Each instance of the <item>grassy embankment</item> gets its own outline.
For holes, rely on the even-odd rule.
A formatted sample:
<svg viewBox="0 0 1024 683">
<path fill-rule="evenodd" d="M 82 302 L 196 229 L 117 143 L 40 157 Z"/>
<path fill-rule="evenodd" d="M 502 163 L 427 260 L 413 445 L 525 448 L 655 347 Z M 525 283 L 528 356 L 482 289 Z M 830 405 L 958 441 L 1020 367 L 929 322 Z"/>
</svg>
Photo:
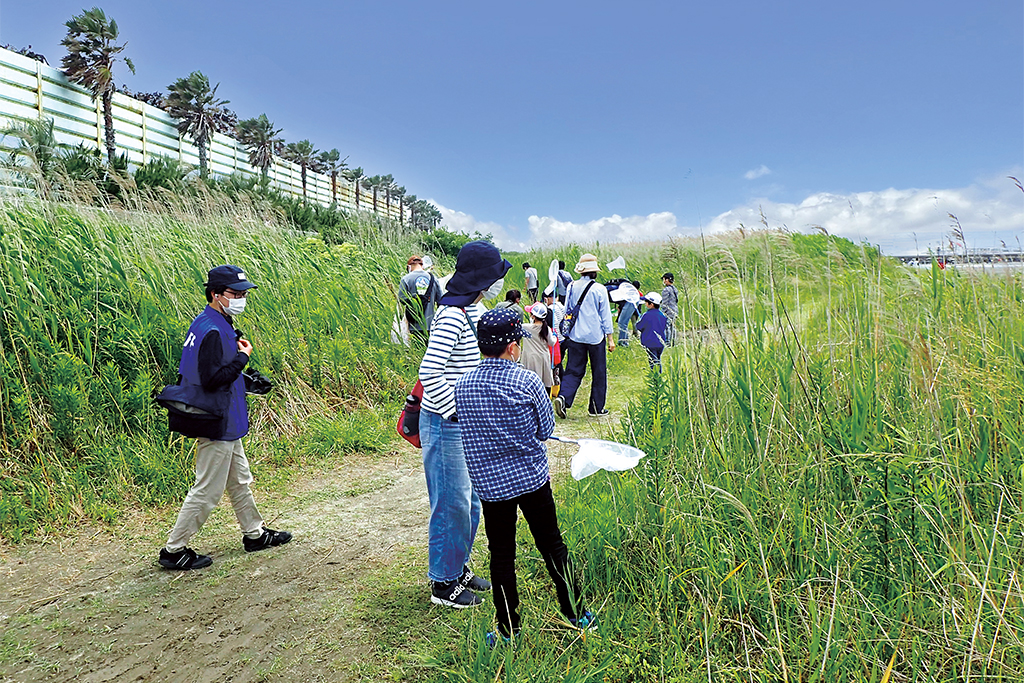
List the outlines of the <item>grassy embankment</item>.
<svg viewBox="0 0 1024 683">
<path fill-rule="evenodd" d="M 284 228 L 280 213 L 264 201 L 213 194 L 179 201 L 164 195 L 158 211 L 121 211 L 9 202 L 0 211 L 0 444 L 0 537 L 14 542 L 39 531 L 86 519 L 111 519 L 126 507 L 179 501 L 192 480 L 191 441 L 167 433 L 165 414 L 151 403 L 154 391 L 176 379 L 177 361 L 187 325 L 205 303 L 202 285 L 208 268 L 225 261 L 242 265 L 259 287 L 237 324 L 255 344 L 253 364 L 273 377 L 279 387 L 269 398 L 251 400 L 253 429 L 246 448 L 254 463 L 283 465 L 355 449 L 378 451 L 390 442 L 391 410 L 416 362 L 409 350 L 389 344 L 394 299 L 387 285 L 396 282 L 416 241 L 404 231 L 354 218 L 343 221 L 333 246 Z"/>
<path fill-rule="evenodd" d="M 682 307 L 682 328 L 713 332 L 691 335 L 670 353 L 665 375 L 652 375 L 621 421 L 621 437 L 651 454 L 634 472 L 561 482 L 558 494 L 563 531 L 579 562 L 591 603 L 601 612 L 600 632 L 584 637 L 560 626 L 550 585 L 525 525 L 521 527 L 520 574 L 524 593 L 526 630 L 515 648 L 489 652 L 481 639 L 491 620 L 490 609 L 456 618 L 463 637 L 456 645 L 427 647 L 444 680 L 873 681 L 1020 680 L 1024 673 L 1024 616 L 1020 573 L 1024 559 L 1024 430 L 1020 418 L 1024 405 L 1024 312 L 1019 275 L 991 278 L 953 271 L 908 272 L 830 238 L 761 233 L 695 248 L 665 249 L 666 260 L 634 258 L 643 285 L 652 287 L 663 269 L 674 269 L 688 304 Z M 605 248 L 602 262 L 618 254 Z M 622 372 L 629 355 L 615 362 Z"/>
<path fill-rule="evenodd" d="M 382 663 L 425 659 L 429 667 L 406 667 L 406 675 L 455 680 L 1019 680 L 1021 673 L 1022 456 L 1021 451 L 1022 308 L 1019 283 L 934 270 L 919 277 L 829 237 L 758 233 L 708 243 L 677 243 L 624 254 L 644 289 L 660 289 L 660 272 L 674 270 L 684 298 L 681 327 L 696 331 L 670 352 L 666 372 L 633 396 L 619 435 L 651 453 L 635 472 L 559 483 L 561 523 L 602 621 L 599 633 L 582 637 L 560 626 L 545 571 L 523 526 L 520 562 L 527 631 L 514 648 L 488 652 L 482 641 L 492 610 L 439 614 L 421 605 L 366 603 L 363 618 L 380 626 Z M 393 311 L 380 283 L 398 281 L 410 239 L 352 224 L 348 246 L 330 247 L 267 225 L 261 208 L 232 205 L 145 215 L 7 205 L 2 219 L 2 359 L 0 533 L 12 539 L 70 519 L 111 516 L 124 506 L 178 500 L 190 479 L 189 445 L 166 434 L 163 418 L 148 401 L 154 388 L 171 379 L 183 330 L 200 305 L 206 268 L 225 259 L 243 265 L 262 286 L 240 323 L 257 346 L 256 363 L 280 380 L 282 391 L 255 410 L 249 456 L 280 465 L 349 448 L 378 449 L 388 440 L 392 410 L 375 409 L 397 399 L 416 359 L 386 343 Z M 613 374 L 641 377 L 646 365 L 635 348 L 610 360 Z M 389 568 L 389 580 L 421 581 L 421 563 Z M 553 255 L 537 251 L 526 257 L 542 269 Z M 596 249 L 605 263 L 620 252 Z M 560 254 L 571 267 L 579 249 Z"/>
</svg>

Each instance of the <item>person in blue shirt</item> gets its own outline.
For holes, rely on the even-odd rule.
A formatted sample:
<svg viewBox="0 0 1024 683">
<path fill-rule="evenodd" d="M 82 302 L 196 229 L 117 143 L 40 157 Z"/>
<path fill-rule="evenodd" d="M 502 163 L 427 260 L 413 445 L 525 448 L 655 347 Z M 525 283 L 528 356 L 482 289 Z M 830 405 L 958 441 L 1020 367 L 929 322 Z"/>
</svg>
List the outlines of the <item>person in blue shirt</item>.
<svg viewBox="0 0 1024 683">
<path fill-rule="evenodd" d="M 567 287 L 572 284 L 573 280 L 572 276 L 565 269 L 565 262 L 559 259 L 558 264 L 559 269 L 557 274 L 555 286 L 555 297 L 560 303 L 564 305 L 566 300 Z"/>
<path fill-rule="evenodd" d="M 650 369 L 656 368 L 661 372 L 661 357 L 664 350 L 667 334 L 668 321 L 666 317 L 660 310 L 662 299 L 661 295 L 657 293 L 649 293 L 640 299 L 646 303 L 647 310 L 637 323 L 636 328 L 640 333 L 640 340 L 648 355 Z"/>
<path fill-rule="evenodd" d="M 596 617 L 584 607 L 568 550 L 560 533 L 550 482 L 545 440 L 553 434 L 554 418 L 546 390 L 538 375 L 517 365 L 522 353 L 520 340 L 528 335 L 514 310 L 490 310 L 480 317 L 476 331 L 482 359 L 478 366 L 462 375 L 455 384 L 455 398 L 469 478 L 480 500 L 491 558 L 490 566 L 498 628 L 486 636 L 492 648 L 500 639 L 509 640 L 520 632 L 521 624 L 515 567 L 517 516 L 521 509 L 554 584 L 561 612 L 571 625 L 587 631 L 595 627 Z"/>
<path fill-rule="evenodd" d="M 607 391 L 607 365 L 606 348 L 609 353 L 614 351 L 615 343 L 609 297 L 605 286 L 596 282 L 596 276 L 600 269 L 595 255 L 584 254 L 574 269 L 582 276 L 568 287 L 565 315 L 568 321 L 562 324 L 572 326 L 562 344 L 562 350 L 567 359 L 559 394 L 555 399 L 554 408 L 560 418 L 565 420 L 590 362 L 592 381 L 588 410 L 590 415 L 607 415 L 606 405 Z"/>
<path fill-rule="evenodd" d="M 245 308 L 250 290 L 256 288 L 240 267 L 224 264 L 210 270 L 205 288 L 208 305 L 193 321 L 186 336 L 179 367 L 180 384 L 200 397 L 199 405 L 216 404 L 224 407 L 224 417 L 210 438 L 199 438 L 196 445 L 195 482 L 188 493 L 164 548 L 160 551 L 159 564 L 166 569 L 189 570 L 210 566 L 213 558 L 198 554 L 186 544 L 203 525 L 227 490 L 243 537 L 243 547 L 248 553 L 288 543 L 293 537 L 288 531 L 276 531 L 265 527 L 250 488 L 253 478 L 240 440 L 249 432 L 245 382 L 242 372 L 251 357 L 253 346 L 233 326 L 233 316 L 240 315 Z"/>
</svg>

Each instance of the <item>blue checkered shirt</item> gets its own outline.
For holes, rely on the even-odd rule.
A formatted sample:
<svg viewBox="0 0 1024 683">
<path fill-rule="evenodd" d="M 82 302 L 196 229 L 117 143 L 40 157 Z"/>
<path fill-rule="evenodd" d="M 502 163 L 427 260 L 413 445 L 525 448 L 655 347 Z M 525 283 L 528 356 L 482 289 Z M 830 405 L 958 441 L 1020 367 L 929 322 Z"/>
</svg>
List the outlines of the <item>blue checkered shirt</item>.
<svg viewBox="0 0 1024 683">
<path fill-rule="evenodd" d="M 455 384 L 455 397 L 458 418 L 469 475 L 475 491 L 482 500 L 491 501 L 507 500 L 537 490 L 550 480 L 545 441 L 553 433 L 554 423 L 553 409 L 548 394 L 539 377 L 509 360 L 484 357 L 478 367 L 462 375 Z"/>
</svg>

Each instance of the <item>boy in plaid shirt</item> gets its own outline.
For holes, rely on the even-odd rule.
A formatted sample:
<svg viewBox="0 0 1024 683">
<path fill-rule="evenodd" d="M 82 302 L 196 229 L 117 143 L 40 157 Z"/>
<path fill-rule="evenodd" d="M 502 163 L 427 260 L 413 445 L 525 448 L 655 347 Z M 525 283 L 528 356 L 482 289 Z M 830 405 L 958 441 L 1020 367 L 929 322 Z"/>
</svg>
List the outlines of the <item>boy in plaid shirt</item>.
<svg viewBox="0 0 1024 683">
<path fill-rule="evenodd" d="M 588 630 L 595 627 L 596 618 L 582 604 L 567 548 L 562 540 L 550 484 L 545 440 L 552 435 L 554 423 L 553 408 L 539 376 L 516 365 L 521 354 L 519 340 L 527 334 L 516 311 L 491 309 L 479 319 L 477 330 L 482 359 L 478 367 L 464 374 L 455 384 L 455 399 L 468 471 L 474 490 L 481 500 L 491 559 L 491 576 L 499 631 L 486 635 L 490 646 L 517 635 L 520 629 L 519 600 L 515 570 L 516 531 L 517 515 L 521 509 L 555 586 L 561 612 L 576 627 Z"/>
</svg>

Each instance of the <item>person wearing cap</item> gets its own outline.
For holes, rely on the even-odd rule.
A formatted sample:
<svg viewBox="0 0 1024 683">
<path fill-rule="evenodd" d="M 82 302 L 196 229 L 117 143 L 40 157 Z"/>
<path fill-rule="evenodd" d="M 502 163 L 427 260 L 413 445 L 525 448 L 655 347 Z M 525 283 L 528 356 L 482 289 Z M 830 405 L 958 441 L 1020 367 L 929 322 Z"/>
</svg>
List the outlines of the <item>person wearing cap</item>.
<svg viewBox="0 0 1024 683">
<path fill-rule="evenodd" d="M 469 569 L 469 559 L 481 515 L 480 501 L 471 485 L 467 469 L 453 387 L 460 376 L 476 367 L 481 362 L 475 326 L 483 310 L 480 301 L 485 298 L 494 298 L 502 291 L 504 276 L 512 266 L 489 241 L 470 241 L 460 249 L 455 269 L 433 318 L 425 354 L 419 369 L 419 379 L 423 387 L 419 426 L 426 480 L 431 511 L 428 527 L 428 577 L 431 582 L 431 603 L 458 608 L 472 607 L 483 603 L 476 593 L 490 589 L 490 584 Z"/>
<path fill-rule="evenodd" d="M 542 382 L 536 374 L 516 364 L 523 352 L 520 344 L 529 340 L 530 334 L 524 330 L 519 317 L 510 310 L 493 310 L 483 314 L 478 324 L 479 346 L 483 359 L 477 367 L 461 376 L 454 386 L 468 474 L 481 501 L 491 559 L 490 567 L 498 629 L 486 635 L 491 646 L 519 635 L 521 624 L 515 565 L 517 512 L 521 510 L 555 587 L 560 610 L 573 626 L 586 630 L 596 627 L 596 617 L 584 606 L 568 550 L 560 533 L 550 482 L 545 440 L 553 434 L 554 415 Z"/>
<path fill-rule="evenodd" d="M 524 271 L 525 286 L 532 304 L 538 300 L 539 278 L 536 268 L 531 266 L 528 261 L 521 264 Z"/>
<path fill-rule="evenodd" d="M 521 365 L 526 369 L 534 372 L 539 376 L 546 389 L 550 390 L 554 383 L 551 351 L 556 343 L 557 339 L 548 322 L 549 311 L 546 305 L 538 302 L 527 308 L 527 312 L 531 317 L 530 323 L 523 326 L 526 336 L 521 343 L 522 349 Z"/>
<path fill-rule="evenodd" d="M 423 257 L 415 255 L 407 260 L 408 273 L 401 279 L 399 290 L 399 300 L 403 307 L 410 334 L 425 344 L 427 340 L 428 332 L 435 309 L 441 298 L 441 287 L 436 277 L 425 269 Z"/>
<path fill-rule="evenodd" d="M 607 415 L 606 405 L 607 391 L 607 363 L 606 352 L 613 352 L 615 348 L 612 319 L 608 294 L 604 286 L 596 282 L 596 276 L 600 269 L 595 255 L 583 254 L 575 268 L 582 277 L 570 285 L 567 292 L 566 315 L 572 327 L 562 345 L 563 351 L 567 357 L 559 395 L 555 399 L 554 408 L 559 417 L 565 419 L 585 374 L 589 360 L 592 380 L 588 411 L 590 415 Z"/>
<path fill-rule="evenodd" d="M 198 554 L 187 544 L 203 525 L 227 490 L 243 537 L 243 547 L 249 553 L 288 543 L 292 537 L 291 533 L 266 528 L 250 488 L 253 479 L 241 440 L 249 431 L 245 383 L 242 373 L 251 356 L 253 347 L 233 326 L 233 318 L 244 311 L 250 290 L 256 287 L 240 267 L 223 264 L 210 270 L 205 288 L 208 305 L 193 321 L 187 333 L 179 366 L 179 384 L 210 397 L 206 402 L 226 405 L 225 415 L 214 438 L 198 438 L 195 464 L 196 480 L 187 495 L 166 543 L 159 556 L 159 564 L 166 569 L 189 570 L 210 566 L 213 558 Z"/>
<path fill-rule="evenodd" d="M 636 324 L 636 328 L 640 333 L 640 343 L 645 349 L 648 355 L 650 369 L 656 368 L 661 372 L 661 357 L 664 350 L 668 323 L 666 316 L 660 310 L 662 299 L 660 294 L 651 292 L 642 297 L 641 301 L 645 302 L 647 310 Z"/>
<path fill-rule="evenodd" d="M 665 272 L 662 279 L 664 287 L 661 293 L 661 309 L 668 322 L 665 340 L 667 345 L 672 345 L 675 341 L 675 320 L 678 314 L 678 291 L 674 284 L 674 274 L 670 272 Z"/>
<path fill-rule="evenodd" d="M 557 362 L 553 363 L 553 376 L 552 397 L 557 397 L 560 390 L 561 379 L 563 371 L 563 356 L 561 346 L 563 336 L 560 331 L 565 312 L 564 304 L 554 296 L 553 288 L 550 284 L 543 292 L 543 301 L 548 309 L 548 316 L 547 321 L 550 327 L 555 334 L 559 344 L 557 351 Z"/>
</svg>

